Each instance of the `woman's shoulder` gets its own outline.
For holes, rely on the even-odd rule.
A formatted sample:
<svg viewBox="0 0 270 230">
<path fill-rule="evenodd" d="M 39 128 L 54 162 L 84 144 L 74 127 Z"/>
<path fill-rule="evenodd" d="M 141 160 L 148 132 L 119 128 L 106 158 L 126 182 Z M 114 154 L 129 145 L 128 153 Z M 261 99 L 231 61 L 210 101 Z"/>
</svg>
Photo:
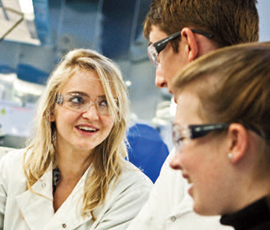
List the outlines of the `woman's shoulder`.
<svg viewBox="0 0 270 230">
<path fill-rule="evenodd" d="M 11 161 L 16 161 L 22 159 L 23 155 L 26 151 L 26 149 L 11 149 L 7 151 L 6 152 L 1 158 L 1 161 L 6 161 L 4 162 Z"/>
<path fill-rule="evenodd" d="M 27 150 L 25 149 L 13 149 L 5 153 L 5 155 L 1 157 L 0 162 L 0 169 L 2 172 L 5 171 L 13 171 L 15 174 L 15 171 L 17 171 L 22 168 L 22 161 L 24 153 Z"/>
<path fill-rule="evenodd" d="M 148 187 L 152 187 L 153 184 L 151 180 L 139 169 L 131 163 L 127 161 L 124 164 L 123 168 L 122 166 L 122 172 L 119 178 L 119 182 L 123 182 L 130 185 L 133 184 L 135 184 Z"/>
<path fill-rule="evenodd" d="M 0 175 L 2 186 L 4 186 L 7 193 L 10 191 L 15 191 L 20 190 L 23 185 L 23 189 L 24 191 L 25 187 L 23 183 L 25 179 L 23 168 L 23 156 L 26 149 L 20 149 L 18 150 L 12 150 L 8 152 L 1 158 L 0 163 Z"/>
<path fill-rule="evenodd" d="M 153 185 L 152 181 L 142 172 L 136 167 L 128 161 L 123 164 L 121 173 L 117 180 L 112 181 L 110 185 L 109 199 L 112 200 L 117 200 L 120 202 L 125 202 L 123 203 L 130 202 L 136 200 L 139 206 L 140 202 L 144 204 L 148 198 L 148 197 Z"/>
<path fill-rule="evenodd" d="M 5 155 L 4 155 L 1 157 L 1 161 L 6 161 L 4 162 L 18 160 L 22 158 L 23 154 L 26 150 L 27 149 L 11 149 L 6 151 Z"/>
</svg>

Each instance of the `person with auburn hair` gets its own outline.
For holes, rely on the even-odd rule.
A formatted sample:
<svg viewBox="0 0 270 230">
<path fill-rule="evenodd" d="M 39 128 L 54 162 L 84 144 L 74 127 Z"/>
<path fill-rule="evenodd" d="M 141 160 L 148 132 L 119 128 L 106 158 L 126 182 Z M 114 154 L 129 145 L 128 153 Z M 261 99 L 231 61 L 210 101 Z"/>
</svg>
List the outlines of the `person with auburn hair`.
<svg viewBox="0 0 270 230">
<path fill-rule="evenodd" d="M 203 57 L 190 64 L 178 75 L 173 84 L 173 91 L 178 105 L 173 128 L 173 138 L 176 149 L 176 153 L 170 163 L 172 168 L 182 170 L 183 177 L 187 180 L 190 185 L 188 191 L 194 201 L 193 207 L 196 213 L 203 215 L 222 215 L 220 221 L 224 225 L 232 226 L 236 230 L 270 230 L 270 120 L 270 90 L 270 42 L 262 43 L 254 43 L 224 48 Z"/>
<path fill-rule="evenodd" d="M 127 152 L 125 138 L 129 113 L 129 102 L 125 85 L 120 70 L 111 60 L 92 50 L 78 49 L 69 52 L 60 63 L 49 79 L 44 93 L 41 97 L 37 111 L 36 132 L 26 150 L 16 150 L 5 155 L 0 162 L 0 229 L 18 230 L 29 229 L 89 229 L 126 229 L 130 222 L 137 214 L 147 199 L 152 183 L 146 176 L 125 159 Z"/>
<path fill-rule="evenodd" d="M 226 1 L 210 0 L 154 0 L 146 17 L 144 23 L 144 37 L 149 40 L 148 54 L 151 61 L 157 69 L 155 82 L 157 87 L 162 88 L 167 87 L 170 93 L 170 83 L 174 76 L 187 64 L 191 61 L 215 49 L 237 44 L 258 41 L 259 37 L 259 18 L 256 6 L 256 0 L 230 0 Z"/>
<path fill-rule="evenodd" d="M 194 60 L 216 49 L 241 43 L 258 41 L 259 29 L 259 21 L 258 12 L 256 6 L 256 0 L 230 0 L 226 1 L 214 0 L 154 0 L 144 22 L 144 37 L 149 40 L 148 54 L 151 61 L 156 68 L 155 83 L 158 88 L 163 88 L 167 87 L 169 92 L 172 93 L 172 82 L 177 73 L 182 70 L 185 66 Z M 213 230 L 224 229 L 219 222 L 219 217 L 203 217 L 193 212 L 193 201 L 186 191 L 188 186 L 180 171 L 171 169 L 169 163 L 174 154 L 175 150 L 173 148 L 163 165 L 159 176 L 154 185 L 147 202 L 138 215 L 132 222 L 128 229 L 131 230 L 146 230 L 150 229 L 161 230 L 183 229 L 194 230 Z"/>
</svg>

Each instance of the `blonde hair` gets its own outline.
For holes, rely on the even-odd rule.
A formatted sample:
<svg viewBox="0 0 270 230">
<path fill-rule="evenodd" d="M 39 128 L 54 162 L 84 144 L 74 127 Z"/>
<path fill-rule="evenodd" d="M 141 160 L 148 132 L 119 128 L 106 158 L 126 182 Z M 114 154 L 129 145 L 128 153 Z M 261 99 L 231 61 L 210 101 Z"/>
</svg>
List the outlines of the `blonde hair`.
<svg viewBox="0 0 270 230">
<path fill-rule="evenodd" d="M 114 119 L 114 123 L 111 131 L 106 139 L 92 151 L 94 171 L 87 176 L 84 192 L 82 214 L 84 216 L 92 212 L 104 202 L 110 182 L 117 179 L 121 173 L 121 167 L 124 163 L 127 156 L 126 141 L 125 136 L 128 122 L 129 112 L 129 101 L 127 91 L 120 71 L 116 64 L 109 59 L 95 51 L 87 49 L 78 49 L 69 52 L 63 59 L 51 75 L 47 83 L 46 89 L 39 102 L 36 120 L 37 127 L 33 138 L 28 146 L 27 151 L 24 155 L 25 160 L 24 167 L 24 171 L 27 178 L 28 189 L 31 189 L 33 185 L 46 171 L 51 170 L 49 167 L 52 163 L 54 169 L 56 167 L 55 156 L 56 152 L 55 145 L 55 134 L 56 130 L 54 122 L 50 122 L 50 114 L 54 109 L 57 95 L 78 69 L 89 70 L 94 70 L 98 74 L 110 108 Z"/>
</svg>

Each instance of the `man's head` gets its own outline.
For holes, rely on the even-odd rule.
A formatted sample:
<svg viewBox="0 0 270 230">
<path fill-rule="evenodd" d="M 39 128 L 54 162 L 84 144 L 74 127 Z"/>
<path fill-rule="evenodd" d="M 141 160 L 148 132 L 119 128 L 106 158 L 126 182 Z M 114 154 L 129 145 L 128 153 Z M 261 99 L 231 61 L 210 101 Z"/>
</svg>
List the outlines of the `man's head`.
<svg viewBox="0 0 270 230">
<path fill-rule="evenodd" d="M 256 0 L 228 0 L 224 1 L 216 0 L 154 0 L 144 22 L 144 36 L 150 40 L 150 45 L 180 31 L 180 35 L 170 41 L 166 44 L 165 48 L 158 52 L 157 58 L 159 63 L 156 73 L 156 83 L 157 87 L 168 87 L 169 92 L 171 80 L 175 75 L 179 71 L 187 64 L 198 57 L 215 49 L 231 45 L 248 42 L 258 41 L 258 32 L 259 20 L 256 5 Z M 193 29 L 206 34 L 194 32 L 190 29 Z M 205 34 L 212 36 L 205 36 Z"/>
</svg>

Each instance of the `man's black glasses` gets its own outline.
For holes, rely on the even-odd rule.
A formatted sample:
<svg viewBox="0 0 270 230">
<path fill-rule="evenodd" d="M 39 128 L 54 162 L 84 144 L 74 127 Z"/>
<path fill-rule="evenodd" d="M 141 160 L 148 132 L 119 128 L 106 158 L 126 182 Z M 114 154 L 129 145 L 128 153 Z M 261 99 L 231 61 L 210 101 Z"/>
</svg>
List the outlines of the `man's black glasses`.
<svg viewBox="0 0 270 230">
<path fill-rule="evenodd" d="M 158 54 L 167 46 L 168 42 L 172 41 L 172 40 L 177 38 L 177 37 L 181 36 L 181 32 L 179 31 L 163 39 L 152 44 L 148 46 L 147 50 L 150 61 L 151 61 L 156 68 L 158 65 Z M 192 29 L 190 30 L 194 33 L 200 34 L 210 39 L 211 38 L 213 37 L 213 34 L 207 33 L 204 32 L 196 29 Z"/>
</svg>

